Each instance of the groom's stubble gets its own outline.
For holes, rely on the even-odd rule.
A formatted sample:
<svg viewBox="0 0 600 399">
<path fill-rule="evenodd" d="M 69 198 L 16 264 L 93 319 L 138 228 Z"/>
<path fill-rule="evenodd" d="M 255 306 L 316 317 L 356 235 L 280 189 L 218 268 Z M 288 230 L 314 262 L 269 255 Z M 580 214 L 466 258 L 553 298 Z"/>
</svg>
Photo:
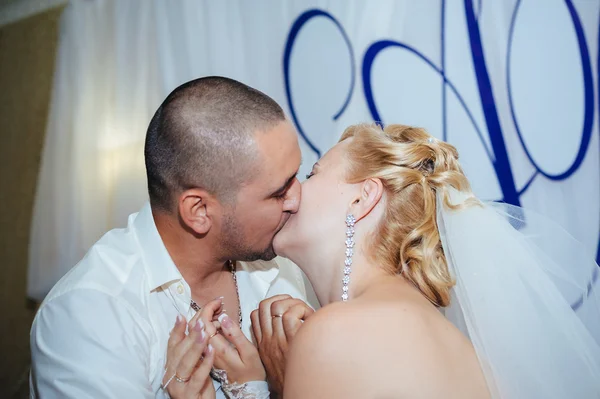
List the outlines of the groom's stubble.
<svg viewBox="0 0 600 399">
<path fill-rule="evenodd" d="M 252 248 L 247 237 L 245 235 L 245 230 L 234 214 L 228 214 L 224 216 L 223 225 L 222 237 L 221 241 L 225 251 L 230 254 L 230 258 L 233 260 L 249 262 L 260 260 L 268 261 L 274 259 L 276 256 L 273 246 L 273 237 L 266 248 Z M 280 230 L 278 229 L 274 235 Z"/>
</svg>

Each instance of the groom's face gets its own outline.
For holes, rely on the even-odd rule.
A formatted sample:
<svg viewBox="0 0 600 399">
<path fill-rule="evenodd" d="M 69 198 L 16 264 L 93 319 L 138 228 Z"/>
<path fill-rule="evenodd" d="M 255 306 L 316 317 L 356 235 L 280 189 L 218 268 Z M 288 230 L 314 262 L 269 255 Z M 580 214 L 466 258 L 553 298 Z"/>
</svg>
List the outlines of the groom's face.
<svg viewBox="0 0 600 399">
<path fill-rule="evenodd" d="M 308 252 L 323 254 L 331 254 L 331 250 L 344 250 L 343 242 L 346 227 L 344 222 L 349 207 L 356 192 L 355 185 L 346 182 L 347 164 L 345 157 L 350 140 L 345 140 L 335 146 L 322 157 L 314 166 L 309 179 L 302 183 L 302 202 L 299 211 L 291 217 L 289 221 L 277 236 L 275 240 L 275 248 L 278 254 L 286 257 L 299 264 Z M 332 245 L 332 242 L 339 242 L 343 245 Z"/>
<path fill-rule="evenodd" d="M 255 138 L 259 150 L 257 170 L 253 179 L 239 190 L 236 205 L 224 219 L 223 228 L 223 242 L 236 260 L 254 261 L 259 259 L 270 260 L 276 256 L 273 247 L 273 238 L 286 223 L 291 214 L 296 213 L 300 202 L 301 190 L 300 184 L 296 177 L 301 161 L 301 154 L 295 130 L 289 121 L 283 121 L 270 130 L 256 133 Z"/>
</svg>

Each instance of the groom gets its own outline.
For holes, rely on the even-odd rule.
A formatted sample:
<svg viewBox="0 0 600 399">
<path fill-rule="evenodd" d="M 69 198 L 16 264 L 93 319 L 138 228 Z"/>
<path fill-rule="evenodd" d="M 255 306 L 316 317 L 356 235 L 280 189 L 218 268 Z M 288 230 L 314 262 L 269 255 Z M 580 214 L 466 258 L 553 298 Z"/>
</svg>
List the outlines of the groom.
<svg viewBox="0 0 600 399">
<path fill-rule="evenodd" d="M 229 315 L 239 315 L 245 335 L 250 337 L 250 313 L 266 298 L 280 293 L 304 300 L 306 294 L 302 276 L 296 266 L 276 256 L 272 246 L 273 238 L 299 206 L 301 187 L 296 177 L 301 156 L 295 131 L 277 103 L 266 95 L 239 82 L 221 77 L 206 77 L 189 82 L 174 90 L 157 110 L 147 130 L 145 156 L 150 201 L 136 214 L 130 215 L 127 228 L 111 230 L 95 244 L 81 261 L 51 290 L 38 311 L 31 330 L 32 367 L 30 381 L 31 397 L 54 398 L 107 397 L 138 398 L 167 398 L 162 387 L 169 334 L 178 314 L 190 319 L 197 309 L 220 296 Z M 281 338 L 274 336 L 260 342 L 260 352 L 272 382 L 280 390 L 283 366 Z M 277 297 L 262 303 L 261 308 L 280 306 L 276 314 L 286 313 L 285 303 L 297 308 L 299 302 Z M 217 397 L 225 397 L 217 386 Z"/>
</svg>

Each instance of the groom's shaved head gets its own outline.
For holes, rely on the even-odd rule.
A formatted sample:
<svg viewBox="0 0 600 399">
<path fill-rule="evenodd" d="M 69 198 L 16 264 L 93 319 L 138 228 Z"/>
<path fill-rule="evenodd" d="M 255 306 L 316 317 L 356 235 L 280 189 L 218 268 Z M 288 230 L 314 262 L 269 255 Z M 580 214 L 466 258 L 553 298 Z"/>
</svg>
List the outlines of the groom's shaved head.
<svg viewBox="0 0 600 399">
<path fill-rule="evenodd" d="M 187 82 L 174 90 L 157 110 L 148 127 L 145 145 L 145 157 L 150 201 L 153 208 L 168 211 L 174 210 L 178 194 L 187 189 L 199 187 L 206 190 L 221 200 L 227 202 L 233 200 L 242 183 L 252 179 L 257 167 L 258 151 L 254 138 L 255 133 L 266 130 L 285 120 L 284 112 L 275 101 L 263 93 L 234 80 L 222 77 L 206 77 Z"/>
</svg>

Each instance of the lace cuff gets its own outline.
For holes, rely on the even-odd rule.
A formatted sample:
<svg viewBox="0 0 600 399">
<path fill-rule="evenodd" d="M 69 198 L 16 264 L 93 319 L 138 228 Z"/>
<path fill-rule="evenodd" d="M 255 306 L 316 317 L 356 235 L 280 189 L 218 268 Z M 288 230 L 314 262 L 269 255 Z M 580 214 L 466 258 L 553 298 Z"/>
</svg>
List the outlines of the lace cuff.
<svg viewBox="0 0 600 399">
<path fill-rule="evenodd" d="M 227 372 L 224 370 L 213 368 L 211 371 L 211 377 L 221 383 L 221 387 L 223 392 L 228 399 L 270 399 L 270 394 L 267 381 L 250 381 L 240 384 L 235 382 L 230 383 L 228 379 Z"/>
<path fill-rule="evenodd" d="M 232 383 L 222 383 L 222 389 L 228 399 L 269 399 L 270 395 L 268 385 L 266 381 L 250 381 L 242 384 Z"/>
</svg>

